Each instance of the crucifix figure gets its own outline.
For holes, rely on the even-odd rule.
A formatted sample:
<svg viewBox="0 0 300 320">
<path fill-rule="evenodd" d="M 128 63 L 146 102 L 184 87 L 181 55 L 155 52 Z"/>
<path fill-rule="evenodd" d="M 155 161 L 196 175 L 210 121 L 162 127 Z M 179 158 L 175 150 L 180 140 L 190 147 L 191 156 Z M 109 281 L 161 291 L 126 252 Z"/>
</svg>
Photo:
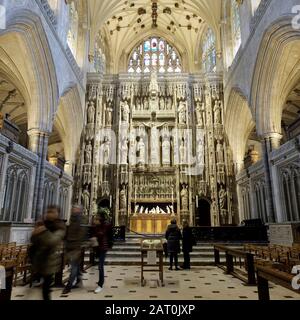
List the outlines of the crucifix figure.
<svg viewBox="0 0 300 320">
<path fill-rule="evenodd" d="M 159 165 L 160 163 L 160 153 L 159 134 L 159 128 L 160 128 L 166 125 L 168 123 L 157 123 L 156 120 L 156 114 L 154 111 L 152 114 L 152 121 L 149 123 L 143 123 L 145 127 L 146 127 L 152 130 L 150 135 L 151 139 L 150 148 L 151 152 L 150 159 L 150 163 L 153 165 Z"/>
</svg>

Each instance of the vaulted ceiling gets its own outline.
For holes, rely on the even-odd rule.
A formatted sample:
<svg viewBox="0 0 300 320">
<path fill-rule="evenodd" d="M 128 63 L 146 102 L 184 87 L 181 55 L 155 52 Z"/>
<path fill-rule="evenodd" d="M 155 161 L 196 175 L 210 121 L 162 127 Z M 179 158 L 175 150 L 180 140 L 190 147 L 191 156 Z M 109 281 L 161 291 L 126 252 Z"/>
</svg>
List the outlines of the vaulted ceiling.
<svg viewBox="0 0 300 320">
<path fill-rule="evenodd" d="M 157 35 L 166 38 L 169 42 L 175 46 L 183 58 L 186 71 L 193 71 L 197 70 L 197 65 L 201 56 L 200 43 L 203 33 L 209 25 L 215 32 L 219 44 L 220 34 L 219 30 L 221 13 L 221 0 L 100 0 L 89 0 L 91 28 L 91 41 L 95 41 L 100 34 L 110 46 L 110 53 L 111 71 L 116 72 L 125 71 L 129 54 L 138 42 L 151 35 Z M 153 26 L 153 3 L 157 3 L 157 26 Z"/>
</svg>

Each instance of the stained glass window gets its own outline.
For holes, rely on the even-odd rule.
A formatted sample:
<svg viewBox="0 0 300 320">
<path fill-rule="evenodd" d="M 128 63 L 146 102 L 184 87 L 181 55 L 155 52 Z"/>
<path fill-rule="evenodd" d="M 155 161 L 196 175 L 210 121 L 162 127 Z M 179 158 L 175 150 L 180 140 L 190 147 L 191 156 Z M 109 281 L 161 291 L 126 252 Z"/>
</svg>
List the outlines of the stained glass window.
<svg viewBox="0 0 300 320">
<path fill-rule="evenodd" d="M 216 58 L 216 40 L 214 32 L 209 28 L 205 36 L 203 44 L 203 55 L 202 59 L 203 63 L 203 68 L 205 72 L 216 72 L 217 59 Z"/>
<path fill-rule="evenodd" d="M 239 48 L 241 44 L 241 22 L 240 18 L 239 5 L 237 1 L 235 0 L 231 0 L 231 23 L 232 29 L 233 49 L 233 54 L 235 55 L 239 49 Z"/>
<path fill-rule="evenodd" d="M 163 39 L 158 37 L 151 37 L 138 46 L 133 52 L 128 64 L 128 73 L 148 73 L 152 70 L 156 70 L 160 73 L 166 73 L 164 72 L 174 73 L 174 72 L 178 73 L 182 72 L 182 67 L 180 58 L 177 53 L 176 50 Z"/>
</svg>

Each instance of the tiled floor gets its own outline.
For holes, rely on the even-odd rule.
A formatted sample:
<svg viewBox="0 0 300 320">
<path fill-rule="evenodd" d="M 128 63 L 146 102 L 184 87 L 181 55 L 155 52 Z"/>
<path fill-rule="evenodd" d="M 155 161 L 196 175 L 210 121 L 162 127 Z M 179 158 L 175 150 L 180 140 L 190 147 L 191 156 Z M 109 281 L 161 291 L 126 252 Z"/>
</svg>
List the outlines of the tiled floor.
<svg viewBox="0 0 300 320">
<path fill-rule="evenodd" d="M 165 287 L 160 287 L 157 281 L 158 277 L 156 273 L 146 273 L 147 282 L 145 287 L 141 287 L 140 280 L 140 269 L 137 267 L 128 267 L 106 266 L 106 281 L 104 290 L 99 294 L 94 294 L 93 290 L 96 288 L 98 271 L 96 267 L 90 269 L 84 275 L 83 288 L 73 290 L 70 294 L 62 296 L 61 289 L 54 288 L 52 296 L 54 300 L 101 300 L 105 299 L 112 300 L 146 300 L 150 299 L 177 300 L 243 300 L 247 299 L 256 300 L 258 299 L 256 286 L 245 286 L 240 280 L 235 278 L 230 275 L 225 275 L 222 270 L 214 267 L 196 267 L 189 271 L 169 271 L 165 268 Z M 25 287 L 13 288 L 13 300 L 37 300 L 41 299 L 41 288 L 31 288 Z M 272 300 L 300 300 L 300 295 L 279 286 L 271 284 L 270 294 Z"/>
</svg>

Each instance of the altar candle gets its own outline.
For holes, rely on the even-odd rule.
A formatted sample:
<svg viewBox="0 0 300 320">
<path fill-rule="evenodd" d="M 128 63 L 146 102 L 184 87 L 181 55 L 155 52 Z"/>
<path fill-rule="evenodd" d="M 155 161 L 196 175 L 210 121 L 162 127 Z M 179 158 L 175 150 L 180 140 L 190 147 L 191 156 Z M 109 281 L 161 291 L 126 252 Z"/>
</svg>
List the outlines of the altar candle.
<svg viewBox="0 0 300 320">
<path fill-rule="evenodd" d="M 110 196 L 110 208 L 112 208 L 112 196 Z"/>
</svg>

